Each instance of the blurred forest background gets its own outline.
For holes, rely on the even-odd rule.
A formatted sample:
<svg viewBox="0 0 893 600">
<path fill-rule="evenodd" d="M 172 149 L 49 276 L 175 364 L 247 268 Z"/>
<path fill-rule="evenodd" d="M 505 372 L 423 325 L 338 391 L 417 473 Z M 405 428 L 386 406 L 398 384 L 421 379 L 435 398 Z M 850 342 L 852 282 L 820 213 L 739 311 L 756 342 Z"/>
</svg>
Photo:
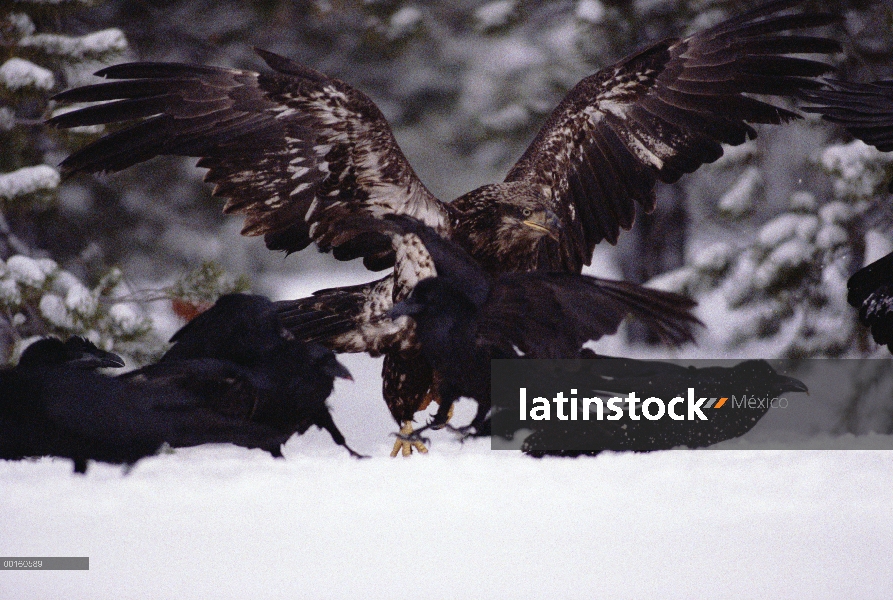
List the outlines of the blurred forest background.
<svg viewBox="0 0 893 600">
<path fill-rule="evenodd" d="M 754 5 L 736 0 L 561 0 L 543 3 L 522 0 L 426 2 L 408 0 L 306 1 L 165 0 L 160 2 L 65 0 L 0 0 L 0 364 L 13 358 L 23 341 L 34 335 L 79 333 L 140 361 L 164 349 L 155 318 L 174 303 L 211 301 L 221 292 L 242 288 L 279 297 L 277 283 L 291 276 L 319 272 L 322 288 L 333 260 L 310 249 L 287 259 L 266 250 L 261 239 L 240 237 L 241 218 L 224 217 L 192 159 L 156 159 L 112 176 L 60 179 L 55 167 L 68 153 L 102 133 L 93 128 L 67 133 L 51 130 L 41 123 L 58 109 L 50 99 L 54 92 L 95 81 L 90 74 L 107 64 L 136 60 L 176 61 L 255 69 L 265 68 L 251 47 L 266 48 L 339 78 L 368 94 L 386 114 L 404 151 L 424 183 L 439 197 L 448 200 L 487 182 L 501 180 L 562 96 L 580 79 L 659 38 L 690 34 Z M 847 277 L 863 263 L 893 249 L 893 219 L 887 187 L 893 159 L 848 138 L 844 132 L 811 117 L 790 126 L 760 129 L 760 136 L 672 186 L 660 185 L 658 210 L 622 237 L 617 248 L 598 248 L 592 272 L 683 291 L 698 299 L 707 329 L 699 345 L 701 355 L 785 357 L 869 355 L 878 351 L 845 303 Z M 805 6 L 844 14 L 846 25 L 825 32 L 841 41 L 846 53 L 837 57 L 840 78 L 862 81 L 893 77 L 893 2 L 815 0 Z M 648 342 L 639 331 L 628 330 L 632 343 Z"/>
</svg>

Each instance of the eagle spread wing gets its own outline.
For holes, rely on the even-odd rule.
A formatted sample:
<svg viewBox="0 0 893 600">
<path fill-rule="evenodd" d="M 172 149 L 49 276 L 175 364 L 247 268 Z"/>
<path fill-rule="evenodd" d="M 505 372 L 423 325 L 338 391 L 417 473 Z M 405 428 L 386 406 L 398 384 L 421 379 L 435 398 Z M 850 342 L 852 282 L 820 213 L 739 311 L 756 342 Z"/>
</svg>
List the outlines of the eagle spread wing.
<svg viewBox="0 0 893 600">
<path fill-rule="evenodd" d="M 840 17 L 823 14 L 777 14 L 801 3 L 797 1 L 780 1 L 766 5 L 683 39 L 666 39 L 580 81 L 558 105 L 525 153 L 510 171 L 505 181 L 525 181 L 546 187 L 555 211 L 563 217 L 565 228 L 560 250 L 563 264 L 571 271 L 589 263 L 594 245 L 603 240 L 616 244 L 619 230 L 631 228 L 638 202 L 647 213 L 654 208 L 654 188 L 657 180 L 670 183 L 723 155 L 721 143 L 737 145 L 757 135 L 749 123 L 779 124 L 799 117 L 794 113 L 744 94 L 791 96 L 820 86 L 813 78 L 831 70 L 830 65 L 787 54 L 828 53 L 841 50 L 835 40 L 783 33 L 835 23 Z"/>
<path fill-rule="evenodd" d="M 198 165 L 209 169 L 205 180 L 214 184 L 214 194 L 227 199 L 224 212 L 245 214 L 244 235 L 264 235 L 268 248 L 295 252 L 314 242 L 329 250 L 328 240 L 344 217 L 359 214 L 409 214 L 442 231 L 448 226 L 446 209 L 420 182 L 396 142 L 382 113 L 367 96 L 338 80 L 265 51 L 256 50 L 276 73 L 264 74 L 242 70 L 168 63 L 135 63 L 112 66 L 96 74 L 117 81 L 77 88 L 58 94 L 56 100 L 103 103 L 61 114 L 48 122 L 62 128 L 140 120 L 135 124 L 103 137 L 63 161 L 63 172 L 114 172 L 158 155 L 200 156 Z M 353 238 L 335 253 L 340 259 L 367 257 L 367 267 L 384 268 L 390 265 L 389 246 L 372 240 Z"/>
</svg>

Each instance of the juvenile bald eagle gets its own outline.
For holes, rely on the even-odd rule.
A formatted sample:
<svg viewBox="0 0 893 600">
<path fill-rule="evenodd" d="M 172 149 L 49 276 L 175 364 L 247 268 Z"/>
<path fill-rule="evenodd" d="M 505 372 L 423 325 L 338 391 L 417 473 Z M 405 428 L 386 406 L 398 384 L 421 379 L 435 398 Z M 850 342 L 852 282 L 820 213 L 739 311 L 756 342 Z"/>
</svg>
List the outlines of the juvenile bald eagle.
<svg viewBox="0 0 893 600">
<path fill-rule="evenodd" d="M 560 270 L 577 273 L 590 262 L 595 243 L 616 242 L 620 229 L 631 228 L 638 204 L 647 212 L 654 209 L 656 181 L 672 182 L 723 155 L 721 144 L 740 144 L 757 134 L 749 123 L 781 124 L 799 115 L 747 94 L 793 96 L 819 85 L 812 79 L 831 70 L 827 64 L 791 55 L 839 52 L 838 43 L 798 31 L 833 24 L 840 18 L 826 14 L 788 12 L 801 1 L 785 0 L 765 5 L 685 38 L 670 38 L 654 44 L 580 81 L 560 102 L 503 183 L 487 184 L 446 204 L 437 199 L 422 184 L 403 155 L 380 109 L 365 95 L 341 81 L 268 52 L 257 50 L 274 73 L 168 63 L 131 63 L 109 67 L 96 74 L 116 81 L 73 89 L 56 96 L 61 101 L 104 103 L 55 116 L 49 123 L 62 128 L 139 120 L 136 124 L 107 135 L 62 162 L 64 172 L 114 172 L 158 155 L 197 156 L 216 195 L 227 199 L 223 212 L 245 214 L 244 235 L 263 235 L 268 248 L 295 252 L 313 243 L 345 260 L 361 257 L 368 268 L 378 270 L 394 266 L 395 253 L 385 236 L 359 232 L 345 236 L 345 222 L 354 215 L 408 214 L 459 243 L 488 271 Z M 410 325 L 381 318 L 394 302 L 403 299 L 419 279 L 429 274 L 407 254 L 392 274 L 374 283 L 318 293 L 315 297 L 281 305 L 284 322 L 301 339 L 322 341 L 337 351 L 385 353 L 384 396 L 396 420 L 405 424 L 420 406 L 432 380 L 431 368 L 420 358 Z"/>
</svg>

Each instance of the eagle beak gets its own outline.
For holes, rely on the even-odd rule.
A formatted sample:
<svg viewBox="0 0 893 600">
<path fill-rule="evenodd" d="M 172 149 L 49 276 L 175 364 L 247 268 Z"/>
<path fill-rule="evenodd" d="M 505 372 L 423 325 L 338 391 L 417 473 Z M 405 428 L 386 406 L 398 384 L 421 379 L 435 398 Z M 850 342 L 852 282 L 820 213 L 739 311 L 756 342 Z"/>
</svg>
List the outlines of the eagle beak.
<svg viewBox="0 0 893 600">
<path fill-rule="evenodd" d="M 562 225 L 556 214 L 549 209 L 542 211 L 538 211 L 532 215 L 529 219 L 522 221 L 523 224 L 533 229 L 544 233 L 557 242 L 560 241 L 559 237 L 562 229 Z"/>
</svg>

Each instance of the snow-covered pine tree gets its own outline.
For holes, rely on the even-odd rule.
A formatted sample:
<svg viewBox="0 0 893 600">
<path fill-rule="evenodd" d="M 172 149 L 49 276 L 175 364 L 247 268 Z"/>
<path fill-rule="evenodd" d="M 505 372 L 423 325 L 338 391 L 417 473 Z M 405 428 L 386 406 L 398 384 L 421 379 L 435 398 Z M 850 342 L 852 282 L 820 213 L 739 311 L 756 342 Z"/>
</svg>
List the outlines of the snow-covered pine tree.
<svg viewBox="0 0 893 600">
<path fill-rule="evenodd" d="M 716 242 L 693 254 L 685 266 L 651 281 L 651 286 L 683 292 L 698 299 L 703 307 L 703 319 L 723 351 L 745 354 L 764 352 L 771 357 L 793 358 L 872 354 L 874 350 L 867 341 L 864 329 L 857 326 L 856 313 L 846 302 L 846 282 L 851 272 L 863 262 L 866 236 L 875 222 L 880 199 L 889 197 L 886 191 L 893 165 L 893 154 L 885 154 L 858 141 L 828 146 L 814 156 L 814 168 L 823 171 L 831 181 L 824 195 L 803 190 L 791 193 L 787 209 L 758 227 L 753 235 L 738 234 L 729 241 Z M 716 207 L 731 217 L 740 218 L 766 202 L 755 166 L 747 166 Z"/>
<path fill-rule="evenodd" d="M 46 251 L 31 245 L 28 233 L 41 226 L 42 216 L 53 208 L 61 178 L 46 150 L 52 147 L 42 123 L 51 110 L 50 94 L 69 85 L 80 83 L 101 64 L 117 59 L 128 46 L 124 35 L 119 29 L 108 29 L 80 36 L 68 36 L 36 23 L 53 24 L 63 12 L 82 9 L 86 1 L 21 1 L 0 3 L 0 139 L 0 255 L 0 365 L 12 360 L 34 336 L 53 334 L 63 337 L 82 334 L 102 347 L 141 360 L 157 352 L 161 346 L 151 333 L 151 322 L 136 304 L 116 300 L 128 292 L 120 270 L 114 269 L 100 276 L 92 287 L 53 261 Z M 87 232 L 74 232 L 88 246 Z"/>
</svg>

